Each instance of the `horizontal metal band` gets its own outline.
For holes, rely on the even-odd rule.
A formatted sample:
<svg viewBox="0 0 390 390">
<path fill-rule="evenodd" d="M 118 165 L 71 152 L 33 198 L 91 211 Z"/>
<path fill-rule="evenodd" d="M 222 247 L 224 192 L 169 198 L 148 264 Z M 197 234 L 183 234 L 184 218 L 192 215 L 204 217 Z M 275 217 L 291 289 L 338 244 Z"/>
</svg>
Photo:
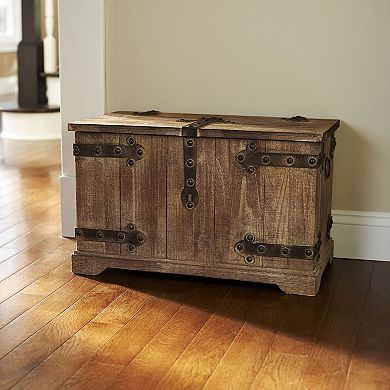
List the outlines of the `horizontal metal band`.
<svg viewBox="0 0 390 390">
<path fill-rule="evenodd" d="M 128 224 L 128 231 L 107 230 L 103 229 L 98 229 L 76 228 L 75 231 L 75 236 L 77 240 L 99 242 L 130 244 L 129 247 L 132 246 L 133 250 L 138 246 L 142 245 L 146 240 L 145 234 L 136 229 L 134 224 Z"/>
<path fill-rule="evenodd" d="M 240 165 L 244 167 L 249 173 L 254 173 L 257 166 L 289 167 L 296 168 L 302 168 L 317 169 L 322 165 L 324 158 L 323 152 L 318 155 L 298 154 L 276 153 L 256 152 L 257 144 L 255 143 L 250 143 L 245 150 L 241 151 L 236 155 L 236 159 Z"/>
<path fill-rule="evenodd" d="M 236 243 L 234 247 L 236 253 L 245 258 L 246 262 L 250 263 L 254 261 L 253 256 L 274 257 L 291 258 L 312 260 L 315 259 L 319 252 L 321 244 L 321 239 L 318 240 L 315 246 L 299 246 L 269 243 L 255 242 L 255 238 L 253 234 L 247 234 L 244 239 Z"/>
<path fill-rule="evenodd" d="M 145 155 L 145 151 L 141 145 L 135 143 L 133 138 L 129 136 L 129 141 L 134 143 L 128 145 L 98 144 L 73 144 L 73 156 L 92 157 L 99 157 L 122 158 L 128 158 L 133 160 L 133 161 L 142 159 Z"/>
</svg>

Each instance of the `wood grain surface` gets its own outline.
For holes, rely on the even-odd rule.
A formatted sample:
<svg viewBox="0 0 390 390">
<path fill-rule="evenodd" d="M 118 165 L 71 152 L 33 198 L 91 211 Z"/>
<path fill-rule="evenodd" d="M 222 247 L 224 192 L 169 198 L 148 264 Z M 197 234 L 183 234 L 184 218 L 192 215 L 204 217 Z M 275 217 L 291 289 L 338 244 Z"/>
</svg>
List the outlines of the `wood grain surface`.
<svg viewBox="0 0 390 390">
<path fill-rule="evenodd" d="M 114 270 L 108 270 L 95 279 L 72 274 L 70 256 L 75 242 L 60 237 L 59 202 L 45 203 L 54 193 L 57 198 L 60 154 L 57 142 L 27 143 L 0 141 L 0 188 L 8 194 L 0 199 L 0 203 L 12 205 L 10 210 L 3 209 L 4 214 L 0 251 L 2 279 L 0 283 L 0 389 L 61 389 L 153 389 L 157 388 L 226 389 L 390 389 L 390 263 L 335 259 L 323 276 L 324 282 L 316 297 L 290 296 L 272 286 L 263 284 Z M 26 217 L 11 219 L 12 212 L 20 216 L 23 209 Z M 38 158 L 35 153 L 38 148 L 41 152 Z M 24 151 L 15 155 L 15 150 Z"/>
</svg>

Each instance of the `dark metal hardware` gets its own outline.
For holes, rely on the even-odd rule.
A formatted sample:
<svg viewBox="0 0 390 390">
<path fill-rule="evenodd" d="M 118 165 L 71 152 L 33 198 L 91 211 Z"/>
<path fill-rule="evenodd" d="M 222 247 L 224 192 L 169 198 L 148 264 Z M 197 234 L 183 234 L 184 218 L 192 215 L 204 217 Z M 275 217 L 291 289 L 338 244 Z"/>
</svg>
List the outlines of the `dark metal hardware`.
<svg viewBox="0 0 390 390">
<path fill-rule="evenodd" d="M 324 170 L 326 179 L 328 179 L 330 175 L 331 171 L 331 162 L 329 158 L 327 156 L 324 161 Z"/>
<path fill-rule="evenodd" d="M 223 119 L 225 118 L 219 117 L 202 117 L 182 127 L 182 136 L 187 137 L 197 137 L 197 130 L 212 123 L 234 123 L 234 122 Z M 178 121 L 187 122 L 187 120 L 183 119 L 181 119 Z"/>
<path fill-rule="evenodd" d="M 182 127 L 183 145 L 184 167 L 184 185 L 181 194 L 181 199 L 184 206 L 187 210 L 192 210 L 197 206 L 199 198 L 199 194 L 196 188 L 196 177 L 197 151 L 196 138 L 198 135 L 197 130 L 212 123 L 232 123 L 234 122 L 228 121 L 221 117 L 201 117 L 201 118 L 194 120 L 179 119 L 180 122 L 192 122 Z"/>
<path fill-rule="evenodd" d="M 142 245 L 146 240 L 144 233 L 136 229 L 134 224 L 129 224 L 128 227 L 129 231 L 122 231 L 98 229 L 75 228 L 75 235 L 78 240 L 99 242 L 120 243 L 125 243 L 130 245 L 128 247 L 130 252 L 130 246 L 134 248 L 133 251 L 138 246 Z"/>
<path fill-rule="evenodd" d="M 236 155 L 236 159 L 240 165 L 244 167 L 249 173 L 254 173 L 257 166 L 291 167 L 298 168 L 306 168 L 317 169 L 322 165 L 324 157 L 323 153 L 316 155 L 294 154 L 270 153 L 256 152 L 257 145 L 254 143 L 250 143 L 245 150 L 241 151 Z"/>
<path fill-rule="evenodd" d="M 184 138 L 183 141 L 184 168 L 184 185 L 183 189 L 181 193 L 181 199 L 184 206 L 187 210 L 193 210 L 197 206 L 199 197 L 198 192 L 196 188 L 196 163 L 197 155 L 196 142 L 191 138 Z"/>
<path fill-rule="evenodd" d="M 141 116 L 155 116 L 160 114 L 160 111 L 154 110 L 147 110 L 149 111 L 139 112 L 135 112 L 131 113 L 134 115 Z"/>
<path fill-rule="evenodd" d="M 254 256 L 279 257 L 314 260 L 319 253 L 321 242 L 320 237 L 317 242 L 313 247 L 309 246 L 300 246 L 257 242 L 255 242 L 255 236 L 250 233 L 246 234 L 244 239 L 236 243 L 234 247 L 237 254 L 243 257 L 246 263 L 251 264 L 255 261 Z"/>
<path fill-rule="evenodd" d="M 144 156 L 145 152 L 142 146 L 135 143 L 134 138 L 131 137 L 128 139 L 129 145 L 120 145 L 104 144 L 100 145 L 92 144 L 73 144 L 73 156 L 90 157 L 98 157 L 121 158 L 127 158 L 127 166 L 133 166 L 136 160 L 141 160 Z"/>
<path fill-rule="evenodd" d="M 282 118 L 285 120 L 295 122 L 308 122 L 308 119 L 306 117 L 297 115 L 298 116 L 294 116 L 290 118 Z"/>
</svg>

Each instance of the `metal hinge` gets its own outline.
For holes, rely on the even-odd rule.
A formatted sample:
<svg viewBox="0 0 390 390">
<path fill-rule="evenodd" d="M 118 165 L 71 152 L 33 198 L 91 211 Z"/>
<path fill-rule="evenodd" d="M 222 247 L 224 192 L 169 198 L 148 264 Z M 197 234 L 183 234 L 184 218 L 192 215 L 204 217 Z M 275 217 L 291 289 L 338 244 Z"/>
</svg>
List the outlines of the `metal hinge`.
<svg viewBox="0 0 390 390">
<path fill-rule="evenodd" d="M 95 157 L 118 158 L 127 158 L 127 166 L 133 166 L 137 160 L 139 160 L 143 158 L 145 154 L 144 148 L 140 145 L 136 143 L 134 136 L 129 136 L 127 140 L 128 145 L 102 144 L 73 144 L 73 155 L 81 157 Z"/>
<path fill-rule="evenodd" d="M 91 241 L 96 242 L 102 242 L 115 243 L 128 244 L 128 248 L 129 252 L 135 251 L 136 247 L 141 246 L 146 240 L 146 235 L 139 230 L 137 230 L 134 224 L 130 223 L 127 231 L 108 230 L 104 229 L 98 229 L 76 228 L 75 231 L 75 236 L 77 240 Z"/>
<path fill-rule="evenodd" d="M 319 253 L 321 245 L 321 241 L 320 237 L 314 246 L 302 246 L 257 242 L 255 242 L 255 237 L 251 232 L 245 235 L 244 239 L 236 243 L 234 247 L 236 253 L 244 258 L 244 260 L 247 264 L 251 264 L 255 262 L 255 256 L 291 258 L 312 260 L 316 258 Z"/>
<path fill-rule="evenodd" d="M 300 168 L 306 168 L 317 169 L 322 165 L 324 157 L 323 152 L 318 155 L 296 154 L 270 153 L 256 152 L 257 144 L 253 142 L 246 146 L 245 150 L 241 151 L 236 155 L 236 159 L 240 165 L 246 169 L 250 173 L 255 173 L 256 167 L 261 166 L 285 167 Z"/>
<path fill-rule="evenodd" d="M 212 123 L 234 123 L 219 117 L 202 117 L 182 127 L 183 144 L 184 168 L 184 185 L 181 194 L 181 200 L 184 207 L 188 210 L 192 210 L 197 206 L 199 198 L 199 194 L 196 188 L 196 177 L 197 155 L 196 137 L 198 136 L 197 132 L 200 128 L 208 125 Z M 183 122 L 187 122 L 190 120 L 181 119 L 177 120 Z"/>
</svg>

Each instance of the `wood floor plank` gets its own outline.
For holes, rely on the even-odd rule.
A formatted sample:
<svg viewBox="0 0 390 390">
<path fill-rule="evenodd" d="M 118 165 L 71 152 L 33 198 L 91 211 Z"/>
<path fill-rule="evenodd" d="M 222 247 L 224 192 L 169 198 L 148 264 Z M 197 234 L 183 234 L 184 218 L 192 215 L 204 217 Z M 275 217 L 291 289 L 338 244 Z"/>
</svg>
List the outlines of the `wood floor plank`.
<svg viewBox="0 0 390 390">
<path fill-rule="evenodd" d="M 71 280 L 74 276 L 71 271 L 71 267 L 69 262 L 63 262 L 60 266 L 45 274 L 40 278 L 34 282 L 10 297 L 0 304 L 0 328 L 2 328 L 9 323 L 41 301 L 43 299 Z"/>
<path fill-rule="evenodd" d="M 298 387 L 313 389 L 338 389 L 343 388 L 351 359 L 351 351 L 354 344 L 362 315 L 364 304 L 367 294 L 374 265 L 374 262 L 368 262 L 348 260 L 340 260 L 341 274 L 331 303 L 319 330 L 318 337 L 313 343 L 306 367 L 303 371 Z"/>
<path fill-rule="evenodd" d="M 73 277 L 71 280 L 51 294 L 20 316 L 0 329 L 0 359 L 29 337 L 74 303 L 77 300 L 88 292 L 98 284 L 96 280 L 86 279 L 80 280 Z"/>
<path fill-rule="evenodd" d="M 64 382 L 87 361 L 94 357 L 97 351 L 106 345 L 140 313 L 149 305 L 150 301 L 154 302 L 160 299 L 147 294 L 149 287 L 145 287 L 146 294 L 138 295 L 136 291 L 129 307 L 129 299 L 122 301 L 119 300 L 102 312 L 61 346 L 32 371 L 21 381 L 14 388 L 24 388 L 29 385 L 35 388 L 54 388 L 50 385 L 54 380 L 58 388 Z M 155 283 L 149 291 L 164 292 L 167 287 L 172 288 L 172 284 L 166 283 L 160 280 Z M 118 353 L 132 343 L 129 338 L 121 338 L 121 346 L 117 351 Z M 147 327 L 147 324 L 143 323 L 143 327 Z"/>
<path fill-rule="evenodd" d="M 37 280 L 45 274 L 55 268 L 69 259 L 69 254 L 74 246 L 74 242 L 66 242 L 56 250 L 49 254 L 43 256 L 38 260 L 28 266 L 13 274 L 6 279 L 0 282 L 0 303 L 4 301 L 14 294 Z"/>
<path fill-rule="evenodd" d="M 353 354 L 347 376 L 345 388 L 349 390 L 360 389 L 390 389 L 390 276 L 390 268 L 388 263 L 379 262 L 374 264 L 374 269 L 362 317 L 353 350 Z"/>
<path fill-rule="evenodd" d="M 99 387 L 100 389 L 113 388 L 117 389 L 124 388 L 131 382 L 133 388 L 154 389 L 156 385 L 170 368 L 178 357 L 191 341 L 221 302 L 231 287 L 227 284 L 220 284 L 204 281 L 197 292 L 181 307 L 161 329 L 144 347 L 124 369 L 123 365 L 120 373 L 109 365 L 102 367 L 104 379 L 104 386 L 89 374 L 96 363 L 92 360 L 86 364 L 67 381 L 67 385 L 84 389 Z"/>
<path fill-rule="evenodd" d="M 4 262 L 0 263 L 0 281 L 4 280 L 11 275 L 40 259 L 43 255 L 48 254 L 57 249 L 64 244 L 66 240 L 59 236 L 57 237 L 55 236 L 48 239 L 49 237 L 44 238 L 36 243 L 25 250 L 22 250 Z M 11 248 L 17 250 L 20 248 Z"/>
<path fill-rule="evenodd" d="M 109 285 L 99 284 L 61 314 L 52 320 L 31 337 L 26 340 L 2 359 L 0 361 L 0 388 L 10 387 L 20 380 L 74 334 L 78 331 L 122 294 L 125 290 L 124 288 L 116 285 Z"/>
<path fill-rule="evenodd" d="M 257 295 L 261 293 L 261 288 L 254 284 L 242 284 L 240 288 L 230 292 L 220 307 L 214 312 L 173 365 L 167 373 L 155 387 L 155 389 L 166 389 L 201 388 L 203 387 L 245 322 Z M 211 342 L 211 340 L 218 340 L 218 342 Z"/>
</svg>

